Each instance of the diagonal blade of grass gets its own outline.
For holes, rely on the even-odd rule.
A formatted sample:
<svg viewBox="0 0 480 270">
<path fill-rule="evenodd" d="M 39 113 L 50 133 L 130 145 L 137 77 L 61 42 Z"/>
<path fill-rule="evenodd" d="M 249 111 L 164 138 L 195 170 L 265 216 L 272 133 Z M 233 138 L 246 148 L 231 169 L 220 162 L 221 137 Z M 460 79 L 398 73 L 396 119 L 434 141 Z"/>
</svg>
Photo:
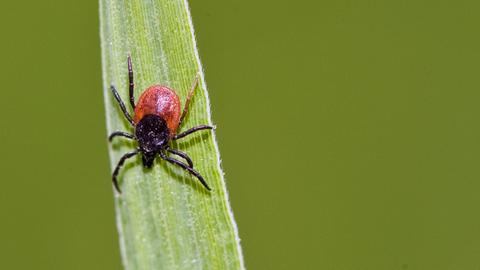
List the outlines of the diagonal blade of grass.
<svg viewBox="0 0 480 270">
<path fill-rule="evenodd" d="M 122 256 L 125 269 L 244 269 L 243 261 L 237 230 L 229 204 L 214 133 L 206 130 L 172 145 L 189 153 L 195 163 L 195 168 L 201 173 L 212 188 L 212 192 L 208 192 L 191 176 L 181 169 L 157 160 L 152 170 L 143 168 L 139 157 L 130 159 L 120 173 L 119 181 L 124 194 L 115 198 Z M 105 103 L 108 132 L 121 131 L 132 131 L 110 93 L 109 85 L 114 83 L 124 101 L 128 101 L 127 55 L 131 53 L 135 75 L 135 94 L 137 98 L 145 88 L 153 84 L 166 85 L 176 90 L 183 103 L 195 75 L 200 72 L 200 84 L 190 106 L 190 110 L 181 130 L 197 125 L 211 123 L 208 94 L 197 51 L 187 2 L 183 0 L 100 0 L 101 38 Z M 111 164 L 113 168 L 123 153 L 132 150 L 137 144 L 117 139 L 110 149 Z"/>
</svg>

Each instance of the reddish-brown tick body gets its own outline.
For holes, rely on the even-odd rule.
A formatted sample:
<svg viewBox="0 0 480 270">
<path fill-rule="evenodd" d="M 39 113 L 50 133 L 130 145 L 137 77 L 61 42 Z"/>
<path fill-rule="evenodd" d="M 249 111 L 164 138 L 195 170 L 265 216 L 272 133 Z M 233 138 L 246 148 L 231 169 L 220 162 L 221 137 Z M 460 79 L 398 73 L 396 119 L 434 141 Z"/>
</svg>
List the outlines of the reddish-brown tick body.
<svg viewBox="0 0 480 270">
<path fill-rule="evenodd" d="M 146 89 L 140 97 L 136 105 L 134 113 L 134 123 L 137 125 L 144 116 L 149 115 L 156 115 L 162 118 L 166 123 L 170 134 L 170 138 L 176 134 L 179 125 L 181 113 L 181 106 L 179 98 L 175 91 L 167 87 L 158 85 L 154 85 Z"/>
<path fill-rule="evenodd" d="M 181 167 L 196 177 L 207 190 L 211 190 L 203 178 L 197 171 L 193 169 L 193 162 L 187 154 L 179 150 L 170 148 L 170 142 L 181 138 L 200 130 L 213 129 L 213 127 L 208 125 L 200 125 L 189 129 L 177 135 L 178 129 L 188 110 L 188 106 L 198 82 L 198 76 L 196 77 L 188 95 L 182 112 L 179 98 L 175 91 L 165 86 L 158 85 L 154 85 L 147 88 L 140 97 L 136 105 L 133 93 L 134 92 L 133 71 L 130 57 L 128 57 L 129 85 L 129 100 L 134 113 L 133 120 L 127 110 L 117 91 L 113 85 L 111 87 L 112 92 L 126 118 L 134 129 L 134 134 L 118 131 L 112 133 L 109 137 L 110 142 L 115 136 L 120 136 L 135 140 L 139 144 L 137 149 L 122 156 L 115 169 L 112 176 L 113 183 L 117 191 L 121 193 L 117 180 L 117 176 L 126 159 L 141 153 L 144 167 L 149 168 L 153 166 L 154 159 L 158 156 L 168 162 Z M 168 156 L 167 153 L 175 155 L 185 160 L 186 163 Z"/>
</svg>

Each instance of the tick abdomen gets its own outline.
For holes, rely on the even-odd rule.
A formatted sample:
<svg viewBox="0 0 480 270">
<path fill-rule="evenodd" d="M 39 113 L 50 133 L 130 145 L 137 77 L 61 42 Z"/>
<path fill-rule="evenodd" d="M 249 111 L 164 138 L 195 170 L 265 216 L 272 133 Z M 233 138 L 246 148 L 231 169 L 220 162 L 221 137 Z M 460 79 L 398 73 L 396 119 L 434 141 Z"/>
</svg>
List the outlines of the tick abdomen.
<svg viewBox="0 0 480 270">
<path fill-rule="evenodd" d="M 136 105 L 135 110 L 134 121 L 137 125 L 145 116 L 150 114 L 160 116 L 165 122 L 172 136 L 176 133 L 178 127 L 181 114 L 181 104 L 178 95 L 171 89 L 167 87 L 158 85 L 154 85 L 146 89 L 144 93 L 140 97 Z"/>
</svg>

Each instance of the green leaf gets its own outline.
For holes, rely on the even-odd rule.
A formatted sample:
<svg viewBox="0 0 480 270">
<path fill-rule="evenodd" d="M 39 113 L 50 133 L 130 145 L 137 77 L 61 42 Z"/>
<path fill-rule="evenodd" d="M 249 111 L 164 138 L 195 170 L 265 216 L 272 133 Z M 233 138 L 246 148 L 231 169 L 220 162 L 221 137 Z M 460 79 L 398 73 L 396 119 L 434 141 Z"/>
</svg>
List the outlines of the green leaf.
<svg viewBox="0 0 480 270">
<path fill-rule="evenodd" d="M 244 269 L 243 260 L 237 230 L 229 204 L 214 131 L 201 131 L 172 144 L 173 147 L 187 152 L 194 161 L 195 167 L 205 178 L 212 190 L 208 192 L 195 178 L 183 170 L 158 158 L 151 169 L 143 168 L 140 155 L 129 159 L 120 172 L 118 180 L 123 193 L 115 196 L 115 201 L 122 258 L 125 269 Z M 134 71 L 136 100 L 144 89 L 154 84 L 166 85 L 176 90 L 183 104 L 196 74 L 200 74 L 200 83 L 190 105 L 190 111 L 179 131 L 201 124 L 211 124 L 210 107 L 206 86 L 195 42 L 193 28 L 187 2 L 182 0 L 100 0 L 101 38 L 103 70 L 103 84 L 108 132 L 123 131 L 133 132 L 108 88 L 111 84 L 115 85 L 128 108 L 128 87 L 127 56 L 131 54 Z M 110 148 L 111 165 L 113 169 L 122 155 L 136 148 L 136 143 L 122 138 L 116 138 Z"/>
</svg>

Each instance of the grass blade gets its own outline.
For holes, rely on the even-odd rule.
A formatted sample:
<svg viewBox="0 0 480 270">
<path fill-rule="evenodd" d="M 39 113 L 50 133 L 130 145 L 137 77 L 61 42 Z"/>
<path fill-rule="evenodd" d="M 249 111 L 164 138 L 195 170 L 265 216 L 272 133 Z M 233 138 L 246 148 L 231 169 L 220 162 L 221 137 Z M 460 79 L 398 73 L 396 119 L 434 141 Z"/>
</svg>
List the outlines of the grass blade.
<svg viewBox="0 0 480 270">
<path fill-rule="evenodd" d="M 208 193 L 197 180 L 181 169 L 158 160 L 152 169 L 143 169 L 140 156 L 128 161 L 120 173 L 119 180 L 123 194 L 115 197 L 115 202 L 123 263 L 126 269 L 244 269 L 243 260 L 236 227 L 229 204 L 214 132 L 205 131 L 173 144 L 173 147 L 188 152 L 195 164 L 195 168 L 202 174 L 213 190 Z M 196 74 L 200 73 L 200 84 L 190 105 L 190 111 L 185 120 L 181 130 L 201 124 L 211 124 L 208 95 L 197 51 L 187 2 L 182 0 L 100 0 L 101 38 L 105 103 L 108 132 L 118 131 L 132 131 L 111 94 L 109 88 L 110 84 L 115 85 L 126 105 L 128 100 L 127 54 L 131 54 L 135 75 L 135 98 L 139 97 L 144 88 L 154 84 L 166 85 L 176 90 L 183 104 L 189 88 Z M 133 149 L 137 144 L 117 138 L 110 149 L 111 167 L 115 166 L 122 154 Z"/>
</svg>

